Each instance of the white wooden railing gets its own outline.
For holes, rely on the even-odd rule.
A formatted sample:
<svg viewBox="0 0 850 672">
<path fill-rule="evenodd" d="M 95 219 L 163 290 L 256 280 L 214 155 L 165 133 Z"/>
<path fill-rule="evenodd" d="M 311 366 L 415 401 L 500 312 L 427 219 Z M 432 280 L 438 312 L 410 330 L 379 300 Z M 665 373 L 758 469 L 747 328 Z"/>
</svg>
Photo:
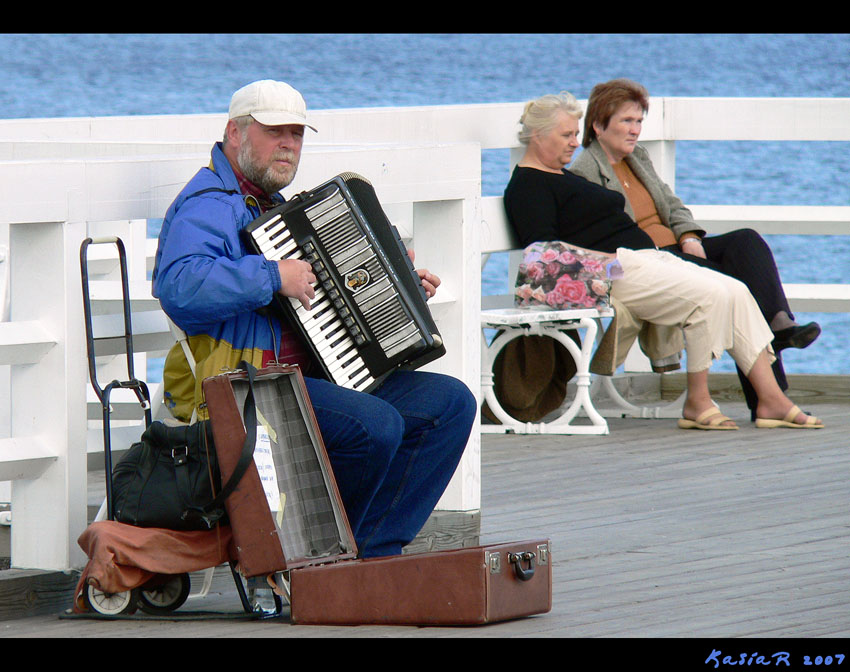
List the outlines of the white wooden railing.
<svg viewBox="0 0 850 672">
<path fill-rule="evenodd" d="M 83 566 L 85 559 L 75 541 L 86 525 L 87 471 L 101 463 L 100 409 L 88 381 L 80 286 L 79 247 L 86 235 L 118 234 L 128 247 L 133 302 L 134 347 L 139 357 L 162 354 L 173 340 L 145 279 L 152 255 L 152 241 L 145 240 L 145 220 L 161 218 L 172 198 L 197 169 L 208 162 L 210 144 L 221 137 L 225 115 L 0 121 L 0 300 L 8 290 L 8 310 L 0 324 L 0 502 L 6 486 L 12 505 L 12 566 L 56 570 Z M 340 172 L 356 171 L 371 179 L 390 216 L 417 252 L 417 263 L 437 271 L 444 282 L 432 309 L 450 354 L 429 366 L 461 378 L 477 393 L 480 379 L 480 254 L 504 248 L 492 201 L 481 198 L 481 150 L 506 149 L 517 158 L 516 124 L 522 103 L 483 105 L 317 111 L 309 115 L 321 132 L 308 138 L 297 181 L 285 193 L 311 187 Z M 850 99 L 780 100 L 654 98 L 643 136 L 662 175 L 671 183 L 675 176 L 675 141 L 689 139 L 850 140 Z M 850 207 L 753 207 L 693 205 L 694 214 L 714 232 L 746 225 L 766 233 L 850 234 Z M 459 470 L 439 507 L 467 511 L 480 507 L 479 435 L 475 431 Z M 120 291 L 115 278 L 115 259 L 90 253 L 95 263 L 92 298 L 100 329 L 115 330 Z M 826 286 L 790 286 L 793 309 L 850 312 L 849 285 Z M 116 398 L 116 446 L 138 436 L 141 413 L 126 413 Z M 108 376 L 119 366 L 106 355 L 98 365 Z"/>
</svg>

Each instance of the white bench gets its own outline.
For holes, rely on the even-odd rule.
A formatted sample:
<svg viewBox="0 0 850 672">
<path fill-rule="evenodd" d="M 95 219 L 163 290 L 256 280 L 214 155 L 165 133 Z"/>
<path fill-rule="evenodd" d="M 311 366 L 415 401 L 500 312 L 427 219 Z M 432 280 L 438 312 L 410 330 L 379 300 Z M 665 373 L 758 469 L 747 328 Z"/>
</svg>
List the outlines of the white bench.
<svg viewBox="0 0 850 672">
<path fill-rule="evenodd" d="M 481 310 L 482 344 L 482 362 L 481 387 L 483 399 L 492 413 L 502 424 L 481 424 L 481 431 L 489 433 L 497 432 L 567 434 L 608 434 L 608 425 L 603 416 L 594 408 L 591 398 L 591 378 L 589 367 L 602 317 L 613 317 L 613 310 L 600 312 L 595 309 L 553 311 L 526 309 L 497 308 Z M 508 343 L 522 336 L 546 336 L 552 338 L 565 347 L 576 363 L 576 393 L 572 400 L 567 396 L 551 420 L 535 422 L 523 422 L 509 415 L 495 395 L 493 368 L 496 358 Z M 566 332 L 571 330 L 583 332 L 580 348 Z M 487 329 L 496 329 L 501 332 L 487 345 Z M 590 424 L 574 423 L 581 411 L 590 419 Z"/>
<path fill-rule="evenodd" d="M 638 405 L 626 400 L 615 385 L 612 376 L 591 376 L 589 369 L 595 345 L 604 332 L 602 320 L 613 316 L 613 310 L 602 312 L 591 310 L 554 311 L 513 308 L 513 296 L 509 293 L 482 297 L 481 323 L 482 339 L 481 383 L 482 397 L 501 424 L 481 424 L 482 433 L 505 433 L 608 434 L 608 427 L 604 417 L 674 418 L 680 417 L 684 394 L 673 403 Z M 499 354 L 509 342 L 523 335 L 537 335 L 551 337 L 566 347 L 576 363 L 575 395 L 565 399 L 561 406 L 539 422 L 524 422 L 509 415 L 495 396 L 493 366 Z M 491 253 L 510 252 L 508 283 L 513 282 L 521 256 L 519 245 L 507 220 L 501 197 L 483 197 L 482 202 L 481 246 L 483 267 Z M 650 373 L 647 359 L 638 351 L 627 358 L 625 370 L 631 373 Z M 598 409 L 594 400 L 600 391 L 604 392 L 613 408 Z M 581 348 L 565 332 L 579 330 Z M 488 343 L 491 330 L 501 331 L 499 335 Z M 576 418 L 586 416 L 591 423 L 576 423 Z"/>
<path fill-rule="evenodd" d="M 842 206 L 799 207 L 795 206 L 703 206 L 690 206 L 695 218 L 711 231 L 721 233 L 744 227 L 752 228 L 762 233 L 797 234 L 801 233 L 840 234 L 847 230 L 850 207 Z M 594 376 L 588 389 L 592 402 L 579 401 L 577 411 L 585 411 L 591 418 L 596 411 L 604 417 L 674 418 L 680 416 L 684 393 L 674 402 L 662 405 L 635 405 L 623 398 L 610 376 Z M 506 218 L 501 197 L 484 197 L 482 201 L 481 249 L 484 263 L 492 252 L 510 252 L 509 283 L 515 276 L 521 253 Z M 803 312 L 850 312 L 850 284 L 816 284 L 782 283 L 792 310 Z M 482 431 L 546 432 L 556 430 L 565 433 L 587 433 L 571 422 L 572 418 L 564 415 L 564 420 L 528 425 L 515 421 L 503 425 L 482 426 Z M 481 328 L 500 326 L 500 310 L 512 305 L 512 295 L 482 296 Z M 490 406 L 488 392 L 492 386 L 492 365 L 499 351 L 510 338 L 488 347 L 485 341 L 482 347 L 482 393 Z M 522 323 L 529 324 L 534 321 L 533 334 L 549 329 L 545 335 L 553 336 L 556 331 L 574 327 L 556 322 L 564 315 L 540 311 L 541 318 L 523 317 Z M 624 372 L 630 378 L 636 373 L 647 374 L 651 371 L 648 360 L 634 347 L 625 361 Z M 613 410 L 602 408 L 596 394 L 601 388 L 615 405 Z M 597 326 L 596 337 L 601 337 L 602 330 Z M 584 364 L 577 359 L 577 366 L 580 371 Z M 520 328 L 521 321 L 517 320 L 515 328 Z M 801 229 L 803 221 L 809 224 Z"/>
</svg>

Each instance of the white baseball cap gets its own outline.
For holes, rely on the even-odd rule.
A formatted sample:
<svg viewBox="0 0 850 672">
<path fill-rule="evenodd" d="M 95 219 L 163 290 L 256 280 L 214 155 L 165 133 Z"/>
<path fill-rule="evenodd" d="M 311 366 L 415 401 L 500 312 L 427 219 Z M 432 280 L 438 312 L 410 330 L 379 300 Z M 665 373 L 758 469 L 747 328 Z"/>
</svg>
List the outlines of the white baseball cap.
<svg viewBox="0 0 850 672">
<path fill-rule="evenodd" d="M 261 80 L 249 84 L 241 88 L 234 93 L 231 99 L 229 111 L 229 119 L 249 115 L 261 124 L 272 126 L 291 124 L 303 125 L 315 131 L 314 127 L 306 123 L 306 104 L 301 94 L 287 83 L 271 80 Z"/>
</svg>

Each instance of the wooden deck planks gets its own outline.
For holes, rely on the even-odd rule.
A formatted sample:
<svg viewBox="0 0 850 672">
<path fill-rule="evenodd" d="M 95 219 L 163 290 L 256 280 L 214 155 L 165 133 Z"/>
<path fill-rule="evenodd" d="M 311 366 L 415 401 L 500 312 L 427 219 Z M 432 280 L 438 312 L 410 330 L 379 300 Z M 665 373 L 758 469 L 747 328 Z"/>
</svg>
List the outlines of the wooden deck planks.
<svg viewBox="0 0 850 672">
<path fill-rule="evenodd" d="M 548 633 L 566 636 L 662 637 L 729 636 L 847 635 L 850 630 L 850 582 L 847 578 L 850 498 L 846 490 L 850 466 L 843 408 L 834 408 L 827 429 L 809 433 L 756 429 L 736 416 L 742 427 L 738 432 L 681 432 L 671 420 L 613 421 L 611 435 L 592 441 L 533 437 L 525 439 L 498 437 L 484 448 L 510 454 L 486 489 L 482 524 L 487 530 L 516 528 L 519 519 L 530 514 L 516 512 L 503 494 L 531 487 L 552 493 L 533 515 L 534 533 L 550 530 L 554 540 L 556 606 Z M 539 481 L 524 476 L 536 466 Z M 535 442 L 539 447 L 534 455 L 525 446 Z M 817 412 L 826 418 L 826 408 L 817 406 Z M 488 460 L 485 475 L 496 465 Z"/>
<path fill-rule="evenodd" d="M 368 638 L 551 637 L 618 638 L 849 637 L 850 633 L 850 437 L 846 404 L 819 404 L 811 409 L 827 421 L 827 429 L 815 431 L 757 430 L 748 422 L 744 404 L 726 402 L 723 409 L 742 425 L 738 432 L 678 431 L 673 420 L 612 419 L 608 436 L 483 436 L 481 543 L 550 537 L 553 545 L 553 609 L 549 614 L 479 628 L 337 627 L 292 626 L 283 621 L 110 622 L 43 617 L 0 623 L 0 636 L 75 637 L 329 637 Z M 221 591 L 189 604 L 188 609 L 239 609 L 232 582 L 218 581 Z"/>
</svg>

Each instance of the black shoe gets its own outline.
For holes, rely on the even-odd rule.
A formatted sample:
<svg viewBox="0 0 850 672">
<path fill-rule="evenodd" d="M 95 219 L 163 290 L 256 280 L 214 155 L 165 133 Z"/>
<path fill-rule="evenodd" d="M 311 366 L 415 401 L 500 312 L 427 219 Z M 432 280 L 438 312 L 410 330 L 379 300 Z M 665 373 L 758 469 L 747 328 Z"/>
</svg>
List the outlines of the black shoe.
<svg viewBox="0 0 850 672">
<path fill-rule="evenodd" d="M 818 338 L 821 332 L 821 328 L 819 324 L 815 322 L 811 322 L 805 325 L 791 327 L 775 332 L 772 344 L 775 353 L 787 348 L 805 348 Z"/>
</svg>

